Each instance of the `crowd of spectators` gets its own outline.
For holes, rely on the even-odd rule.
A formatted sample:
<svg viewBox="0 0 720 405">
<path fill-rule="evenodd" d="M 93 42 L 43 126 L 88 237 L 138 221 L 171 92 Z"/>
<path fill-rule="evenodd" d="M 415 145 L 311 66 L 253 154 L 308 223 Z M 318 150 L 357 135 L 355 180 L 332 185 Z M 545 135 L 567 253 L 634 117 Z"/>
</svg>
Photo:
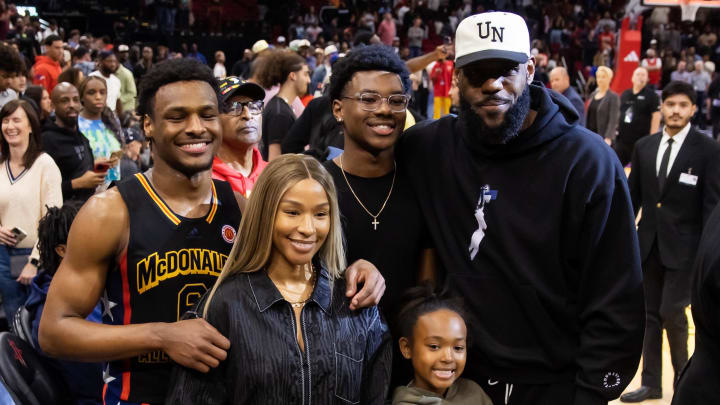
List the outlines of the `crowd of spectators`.
<svg viewBox="0 0 720 405">
<path fill-rule="evenodd" d="M 264 89 L 264 98 L 235 102 L 235 115 L 242 117 L 247 106 L 249 120 L 262 118 L 260 137 L 243 150 L 246 161 L 228 165 L 216 159 L 223 170 L 259 174 L 258 168 L 284 153 L 308 151 L 317 157 L 332 158 L 344 145 L 341 131 L 333 116 L 328 90 L 334 64 L 355 48 L 375 44 L 386 45 L 405 62 L 410 74 L 411 90 L 406 127 L 427 119 L 436 119 L 458 110 L 459 100 L 454 75 L 454 35 L 459 22 L 470 15 L 493 9 L 512 11 L 524 17 L 529 29 L 536 66 L 535 79 L 567 97 L 580 117 L 579 123 L 602 136 L 616 151 L 623 165 L 628 163 L 636 140 L 657 130 L 660 122 L 658 93 L 669 81 L 686 81 L 696 90 L 698 111 L 694 122 L 701 130 L 711 126 L 715 138 L 720 132 L 720 80 L 714 71 L 720 57 L 715 14 L 701 8 L 694 22 L 681 21 L 678 10 L 660 6 L 643 11 L 641 54 L 631 87 L 616 95 L 609 87 L 616 72 L 621 21 L 628 13 L 626 5 L 608 0 L 565 0 L 561 2 L 521 0 L 456 0 L 352 2 L 332 1 L 324 7 L 298 6 L 287 10 L 287 23 L 272 25 L 237 42 L 239 49 L 218 48 L 215 41 L 196 41 L 197 27 L 193 33 L 190 2 L 157 2 L 153 24 L 166 40 L 147 41 L 127 36 L 94 35 L 71 26 L 60 26 L 52 19 L 44 26 L 39 18 L 19 15 L 15 7 L 0 0 L 0 116 L 3 120 L 0 159 L 10 183 L 0 185 L 0 260 L 0 286 L 6 317 L 10 317 L 25 300 L 31 280 L 37 274 L 39 262 L 37 224 L 50 208 L 68 201 L 82 202 L 116 182 L 152 167 L 149 146 L 143 135 L 142 118 L 136 114 L 137 96 L 144 77 L 157 63 L 176 58 L 194 58 L 208 66 L 225 87 L 251 81 Z M 16 199 L 11 187 L 24 177 L 23 189 L 35 190 Z M 253 184 L 243 180 L 241 192 L 248 196 Z M 223 35 L 215 30 L 205 32 L 219 38 Z M 258 19 L 271 11 L 264 8 Z"/>
</svg>

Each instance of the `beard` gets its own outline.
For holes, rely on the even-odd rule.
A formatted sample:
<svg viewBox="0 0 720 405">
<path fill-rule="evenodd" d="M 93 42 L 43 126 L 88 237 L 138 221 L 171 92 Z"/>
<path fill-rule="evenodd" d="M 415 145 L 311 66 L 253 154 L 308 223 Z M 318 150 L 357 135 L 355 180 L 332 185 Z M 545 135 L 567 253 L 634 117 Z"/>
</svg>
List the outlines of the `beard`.
<svg viewBox="0 0 720 405">
<path fill-rule="evenodd" d="M 518 100 L 508 110 L 505 114 L 503 121 L 497 127 L 491 127 L 487 125 L 482 117 L 473 110 L 472 106 L 463 96 L 462 92 L 460 92 L 460 111 L 459 115 L 464 121 L 467 133 L 471 135 L 471 138 L 477 139 L 481 142 L 488 145 L 505 145 L 518 135 L 519 131 L 523 124 L 530 109 L 530 95 L 529 86 L 526 86 Z"/>
</svg>

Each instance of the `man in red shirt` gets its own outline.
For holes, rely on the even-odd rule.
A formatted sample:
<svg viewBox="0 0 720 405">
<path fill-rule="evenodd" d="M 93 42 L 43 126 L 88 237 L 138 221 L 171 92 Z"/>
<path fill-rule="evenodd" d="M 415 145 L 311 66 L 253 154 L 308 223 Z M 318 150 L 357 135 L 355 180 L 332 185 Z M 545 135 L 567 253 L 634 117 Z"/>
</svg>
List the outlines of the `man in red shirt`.
<svg viewBox="0 0 720 405">
<path fill-rule="evenodd" d="M 213 178 L 229 182 L 233 190 L 242 194 L 247 198 L 261 172 L 267 164 L 263 159 L 256 146 L 261 138 L 261 126 L 263 103 L 265 93 L 261 86 L 250 82 L 243 81 L 233 75 L 220 81 L 220 89 L 224 110 L 221 119 L 223 134 L 223 141 L 213 162 L 212 173 Z"/>
<path fill-rule="evenodd" d="M 451 60 L 448 60 L 443 56 L 435 62 L 430 71 L 430 76 L 433 83 L 434 107 L 433 119 L 437 119 L 448 114 L 451 106 L 451 100 L 449 96 L 453 76 L 454 64 Z"/>
<path fill-rule="evenodd" d="M 57 84 L 58 77 L 62 69 L 59 63 L 62 59 L 63 55 L 63 41 L 58 35 L 49 35 L 42 44 L 44 44 L 45 54 L 36 57 L 36 62 L 33 68 L 34 73 L 33 80 L 33 84 L 40 85 L 50 93 Z"/>
<path fill-rule="evenodd" d="M 615 47 L 616 41 L 614 32 L 612 32 L 612 27 L 609 25 L 604 25 L 601 32 L 598 35 L 599 45 L 601 49 L 604 47 L 604 44 L 608 44 L 613 50 Z"/>
<path fill-rule="evenodd" d="M 652 84 L 656 89 L 660 89 L 660 84 L 662 73 L 662 62 L 660 58 L 656 57 L 655 50 L 651 48 L 646 51 L 646 58 L 642 59 L 641 66 L 645 68 L 648 72 L 648 83 Z"/>
</svg>

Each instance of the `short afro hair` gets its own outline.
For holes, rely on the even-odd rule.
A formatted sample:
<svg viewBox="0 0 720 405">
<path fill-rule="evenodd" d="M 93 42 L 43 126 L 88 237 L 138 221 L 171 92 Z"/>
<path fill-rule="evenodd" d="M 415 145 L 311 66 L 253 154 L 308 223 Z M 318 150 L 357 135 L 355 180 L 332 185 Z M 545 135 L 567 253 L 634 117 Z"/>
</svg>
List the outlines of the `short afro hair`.
<svg viewBox="0 0 720 405">
<path fill-rule="evenodd" d="M 137 111 L 140 116 L 147 115 L 152 117 L 153 115 L 155 96 L 159 88 L 168 84 L 183 81 L 203 81 L 208 83 L 212 87 L 217 98 L 218 106 L 222 106 L 218 86 L 218 82 L 209 67 L 195 59 L 189 58 L 167 60 L 154 65 L 142 78 L 140 82 Z"/>
<path fill-rule="evenodd" d="M 0 42 L 0 69 L 6 73 L 11 74 L 17 74 L 23 71 L 24 63 L 19 53 L 12 47 L 4 44 Z"/>
<path fill-rule="evenodd" d="M 690 100 L 693 105 L 695 105 L 697 96 L 693 86 L 686 82 L 682 81 L 672 81 L 663 88 L 661 98 L 663 103 L 667 98 L 679 94 L 683 94 L 687 96 Z"/>
<path fill-rule="evenodd" d="M 356 72 L 369 71 L 388 71 L 399 75 L 405 92 L 407 93 L 411 87 L 408 71 L 405 64 L 394 51 L 392 48 L 384 45 L 373 45 L 353 49 L 348 55 L 340 59 L 333 65 L 328 94 L 332 100 L 338 100 L 342 98 L 342 94 L 347 83 L 351 81 L 353 76 Z"/>
<path fill-rule="evenodd" d="M 430 283 L 426 281 L 417 286 L 407 289 L 402 295 L 401 302 L 403 303 L 396 314 L 393 324 L 394 334 L 400 337 L 404 337 L 412 341 L 414 327 L 417 323 L 418 319 L 425 314 L 441 310 L 448 310 L 454 312 L 460 316 L 467 324 L 469 320 L 461 298 L 451 297 L 447 290 L 443 291 L 437 291 Z"/>
</svg>

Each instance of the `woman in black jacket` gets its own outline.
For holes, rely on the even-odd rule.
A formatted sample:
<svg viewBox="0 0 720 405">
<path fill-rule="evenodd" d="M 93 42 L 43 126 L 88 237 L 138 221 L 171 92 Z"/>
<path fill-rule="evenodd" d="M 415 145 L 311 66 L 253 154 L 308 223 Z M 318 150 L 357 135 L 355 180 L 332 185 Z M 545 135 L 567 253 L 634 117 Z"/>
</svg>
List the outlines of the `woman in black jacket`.
<svg viewBox="0 0 720 405">
<path fill-rule="evenodd" d="M 351 403 L 382 404 L 388 388 L 391 360 L 391 342 L 388 330 L 375 307 L 351 311 L 344 290 L 344 282 L 338 282 L 345 265 L 341 226 L 335 188 L 331 176 L 313 157 L 301 155 L 283 155 L 269 164 L 258 179 L 243 217 L 235 244 L 216 284 L 200 303 L 197 311 L 232 342 L 228 358 L 206 374 L 183 368 L 176 369 L 167 399 L 168 404 L 340 404 Z M 232 239 L 235 235 L 230 228 L 226 237 Z"/>
<path fill-rule="evenodd" d="M 620 111 L 620 104 L 619 97 L 616 93 L 609 89 L 613 76 L 613 72 L 610 68 L 603 66 L 599 66 L 596 73 L 597 89 L 590 95 L 586 113 L 586 128 L 602 136 L 609 145 L 615 140 L 618 123 L 618 119 Z"/>
</svg>

